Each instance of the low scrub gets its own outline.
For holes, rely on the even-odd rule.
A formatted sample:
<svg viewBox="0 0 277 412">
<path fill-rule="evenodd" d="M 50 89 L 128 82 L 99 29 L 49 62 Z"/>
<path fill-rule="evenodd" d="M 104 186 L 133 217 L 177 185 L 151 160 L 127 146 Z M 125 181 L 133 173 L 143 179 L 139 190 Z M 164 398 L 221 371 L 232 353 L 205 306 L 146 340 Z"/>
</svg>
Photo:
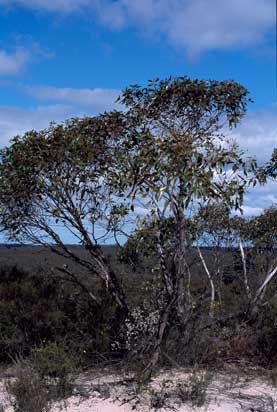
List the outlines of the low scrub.
<svg viewBox="0 0 277 412">
<path fill-rule="evenodd" d="M 9 396 L 10 402 L 13 407 L 15 412 L 49 412 L 51 408 L 51 397 L 49 392 L 49 388 L 30 362 L 19 358 L 14 362 L 14 378 L 10 379 L 5 382 L 5 386 Z"/>
<path fill-rule="evenodd" d="M 38 374 L 41 380 L 51 389 L 53 394 L 56 397 L 64 397 L 71 394 L 77 370 L 77 365 L 73 358 L 65 349 L 63 345 L 55 343 L 50 343 L 37 349 L 33 349 L 30 357 L 34 371 Z"/>
</svg>

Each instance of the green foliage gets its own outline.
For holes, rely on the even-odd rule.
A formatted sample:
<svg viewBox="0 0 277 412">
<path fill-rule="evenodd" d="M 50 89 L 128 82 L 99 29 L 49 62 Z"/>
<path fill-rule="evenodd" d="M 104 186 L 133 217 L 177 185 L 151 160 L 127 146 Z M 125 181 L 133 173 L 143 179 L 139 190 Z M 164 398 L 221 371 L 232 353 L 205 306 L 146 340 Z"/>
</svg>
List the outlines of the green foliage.
<svg viewBox="0 0 277 412">
<path fill-rule="evenodd" d="M 207 391 L 208 387 L 211 382 L 212 378 L 212 374 L 207 371 L 199 371 L 194 369 L 192 374 L 191 374 L 186 382 L 180 382 L 177 386 L 178 394 L 180 398 L 183 403 L 189 403 L 193 407 L 201 407 L 207 403 Z"/>
<path fill-rule="evenodd" d="M 216 81 L 195 80 L 187 77 L 170 77 L 163 80 L 157 79 L 150 80 L 146 88 L 135 85 L 128 88 L 123 91 L 122 96 L 119 100 L 135 113 L 138 113 L 147 118 L 155 120 L 159 118 L 162 111 L 165 120 L 167 116 L 169 123 L 174 114 L 178 113 L 178 117 L 194 117 L 195 126 L 199 128 L 203 115 L 214 110 L 215 116 L 211 115 L 207 118 L 207 122 L 217 122 L 220 115 L 226 114 L 230 126 L 234 126 L 245 113 L 247 103 L 252 101 L 247 98 L 248 91 L 244 87 L 233 81 L 224 81 L 220 82 Z"/>
<path fill-rule="evenodd" d="M 156 220 L 153 218 L 143 220 L 132 236 L 129 237 L 127 241 L 118 253 L 118 259 L 119 261 L 130 265 L 135 271 L 152 269 L 158 261 L 158 252 L 157 241 L 158 225 Z M 167 256 L 173 255 L 174 249 L 175 251 L 177 241 L 176 236 L 177 227 L 176 223 L 172 217 L 164 218 L 160 226 L 160 241 L 161 245 L 166 252 Z M 186 228 L 186 237 L 185 241 L 186 247 L 190 247 L 196 238 L 196 234 L 194 222 L 190 219 L 184 219 L 184 224 Z"/>
<path fill-rule="evenodd" d="M 276 147 L 273 151 L 272 156 L 270 161 L 267 165 L 265 169 L 266 174 L 271 177 L 274 178 L 276 178 L 277 176 L 277 149 Z"/>
<path fill-rule="evenodd" d="M 15 412 L 49 412 L 51 408 L 51 402 L 48 388 L 38 374 L 33 368 L 30 362 L 20 358 L 18 358 L 14 364 L 14 379 L 6 380 L 5 385 L 6 389 L 10 397 L 10 400 Z"/>
<path fill-rule="evenodd" d="M 241 232 L 242 228 L 248 223 L 245 219 L 238 217 L 231 217 L 231 210 L 229 206 L 223 203 L 211 202 L 211 203 L 199 209 L 193 218 L 193 222 L 195 226 L 196 238 L 201 246 L 210 246 L 216 248 L 225 247 L 238 247 Z"/>
<path fill-rule="evenodd" d="M 76 376 L 77 368 L 76 363 L 70 355 L 65 350 L 61 344 L 50 343 L 33 350 L 29 358 L 16 357 L 13 366 L 13 377 L 6 380 L 5 386 L 10 398 L 11 403 L 14 408 L 15 412 L 48 412 L 51 408 L 52 402 L 58 399 L 64 398 L 72 393 L 74 381 Z"/>
<path fill-rule="evenodd" d="M 1 333 L 0 338 L 1 360 L 4 360 L 9 355 L 13 356 L 17 353 L 27 353 L 33 345 L 37 345 L 43 340 L 47 340 L 58 334 L 62 335 L 66 334 L 66 327 L 70 322 L 65 310 L 64 292 L 62 285 L 57 286 L 57 282 L 53 279 L 47 277 L 42 274 L 29 274 L 15 267 L 7 268 L 1 268 L 0 285 L 0 313 L 1 321 L 0 325 Z"/>
<path fill-rule="evenodd" d="M 165 209 L 177 214 L 181 207 L 187 208 L 201 202 L 216 199 L 236 208 L 241 206 L 245 187 L 251 182 L 256 180 L 256 176 L 251 176 L 256 168 L 255 160 L 243 161 L 242 153 L 234 143 L 222 136 L 221 130 L 222 124 L 226 121 L 229 127 L 235 126 L 245 114 L 247 101 L 247 90 L 240 85 L 232 81 L 219 82 L 194 80 L 184 77 L 161 80 L 157 79 L 150 82 L 147 87 L 132 86 L 124 91 L 120 100 L 128 109 L 127 114 L 131 120 L 129 126 L 130 133 L 129 144 L 132 148 L 126 157 L 128 170 L 126 166 L 126 177 L 130 182 L 132 197 L 136 195 L 150 197 L 154 209 L 155 202 L 163 201 Z M 221 175 L 220 183 L 216 180 L 216 175 Z M 229 172 L 231 168 L 234 172 L 232 177 Z M 248 175 L 247 179 L 242 178 Z"/>
<path fill-rule="evenodd" d="M 276 367 L 277 363 L 277 326 L 276 322 L 277 310 L 277 305 L 276 298 L 274 298 L 267 307 L 261 309 L 253 326 L 253 333 L 255 337 L 255 343 L 254 343 L 257 361 L 263 366 L 268 367 Z"/>
<path fill-rule="evenodd" d="M 57 278 L 42 272 L 30 274 L 15 267 L 7 268 L 1 268 L 0 275 L 0 332 L 0 350 L 1 356 L 0 361 L 7 361 L 18 354 L 28 355 L 32 348 L 40 347 L 42 342 L 51 344 L 51 342 L 63 343 L 81 359 L 93 358 L 93 353 L 109 352 L 111 342 L 114 338 L 115 331 L 114 326 L 120 322 L 115 307 L 111 303 L 111 299 L 107 294 L 104 288 L 100 290 L 99 295 L 102 305 L 93 305 L 86 295 Z"/>
<path fill-rule="evenodd" d="M 266 249 L 271 249 L 277 246 L 277 209 L 276 205 L 272 205 L 271 207 L 267 209 L 260 215 L 251 219 L 248 224 L 246 229 L 244 233 L 245 238 L 251 242 L 256 247 Z"/>
<path fill-rule="evenodd" d="M 133 209 L 131 202 L 138 196 L 154 196 L 157 201 L 168 201 L 172 211 L 182 203 L 186 208 L 198 201 L 207 201 L 211 198 L 216 198 L 237 208 L 241 206 L 244 188 L 257 177 L 251 177 L 256 167 L 255 161 L 243 161 L 242 153 L 234 143 L 227 144 L 220 131 L 224 119 L 231 128 L 245 115 L 248 91 L 234 81 L 203 81 L 180 77 L 151 81 L 147 87 L 132 86 L 123 91 L 120 101 L 127 107 L 127 111 L 106 113 L 95 118 L 72 119 L 60 125 L 52 124 L 47 130 L 27 132 L 23 137 L 15 136 L 10 146 L 1 150 L 0 183 L 1 226 L 8 231 L 11 237 L 46 242 L 44 235 L 50 236 L 55 243 L 61 241 L 51 226 L 49 220 L 72 227 L 83 243 L 90 246 L 89 235 L 83 226 L 86 218 L 94 224 L 102 222 L 110 233 L 116 234 L 129 211 Z M 227 172 L 232 169 L 234 173 L 233 178 L 228 178 Z M 40 229 L 41 235 L 35 230 L 29 231 L 31 227 Z M 220 184 L 216 178 L 219 173 L 222 177 Z"/>
<path fill-rule="evenodd" d="M 51 124 L 49 128 L 40 132 L 32 131 L 28 132 L 22 137 L 17 136 L 12 140 L 11 145 L 1 151 L 0 180 L 0 203 L 2 208 L 1 219 L 1 226 L 8 231 L 12 238 L 29 237 L 30 233 L 23 228 L 37 221 L 42 232 L 53 237 L 46 218 L 50 216 L 55 223 L 71 224 L 75 221 L 75 230 L 77 217 L 73 198 L 79 202 L 78 218 L 82 220 L 89 216 L 94 221 L 104 219 L 104 202 L 108 202 L 106 210 L 112 211 L 112 221 L 119 214 L 125 214 L 125 207 L 118 209 L 118 204 L 111 199 L 111 191 L 122 192 L 115 177 L 117 166 L 113 160 L 120 147 L 120 141 L 123 124 L 122 116 L 118 113 L 112 113 L 93 118 L 72 119 L 60 125 Z M 106 174 L 107 180 L 100 181 Z M 43 210 L 43 217 L 37 212 Z M 114 124 L 118 125 L 117 131 Z M 80 225 L 77 230 L 81 230 Z"/>
<path fill-rule="evenodd" d="M 48 343 L 48 344 L 32 350 L 31 355 L 31 359 L 33 367 L 36 372 L 40 377 L 42 381 L 50 384 L 54 379 L 54 386 L 57 396 L 65 397 L 67 395 L 71 393 L 74 381 L 74 377 L 77 371 L 77 364 L 74 359 L 65 349 L 63 345 L 55 343 Z"/>
</svg>

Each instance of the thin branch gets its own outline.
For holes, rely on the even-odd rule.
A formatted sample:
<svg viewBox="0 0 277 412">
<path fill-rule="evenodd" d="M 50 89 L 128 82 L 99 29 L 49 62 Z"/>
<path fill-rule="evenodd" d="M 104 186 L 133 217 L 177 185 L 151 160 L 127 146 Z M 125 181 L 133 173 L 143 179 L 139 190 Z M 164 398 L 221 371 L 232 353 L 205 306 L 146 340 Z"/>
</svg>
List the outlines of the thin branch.
<svg viewBox="0 0 277 412">
<path fill-rule="evenodd" d="M 257 291 L 253 302 L 254 308 L 256 307 L 259 302 L 263 299 L 266 289 L 268 285 L 277 273 L 277 264 L 274 269 L 271 271 L 269 271 L 264 281 Z"/>
<path fill-rule="evenodd" d="M 209 270 L 206 264 L 205 260 L 199 247 L 197 249 L 202 263 L 209 280 L 211 288 L 211 293 L 210 310 L 209 314 L 211 318 L 212 317 L 214 316 L 214 309 L 215 293 L 215 289 L 213 280 Z"/>
<path fill-rule="evenodd" d="M 251 299 L 251 293 L 248 281 L 247 271 L 246 262 L 246 260 L 243 245 L 241 239 L 240 239 L 239 243 L 241 255 L 243 267 L 244 281 L 244 283 L 248 299 Z"/>
<path fill-rule="evenodd" d="M 62 273 L 66 274 L 69 278 L 68 278 L 64 280 L 68 280 L 79 286 L 91 299 L 94 303 L 96 303 L 100 308 L 100 303 L 94 294 L 79 280 L 77 276 L 73 273 L 64 265 L 63 267 L 55 267 L 55 269 Z"/>
</svg>

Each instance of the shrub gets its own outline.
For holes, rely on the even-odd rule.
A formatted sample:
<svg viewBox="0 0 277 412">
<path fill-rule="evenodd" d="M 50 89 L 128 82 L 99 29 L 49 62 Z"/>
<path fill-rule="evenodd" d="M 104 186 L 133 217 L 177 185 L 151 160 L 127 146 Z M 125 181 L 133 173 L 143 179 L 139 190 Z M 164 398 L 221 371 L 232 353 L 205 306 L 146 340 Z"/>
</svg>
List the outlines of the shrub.
<svg viewBox="0 0 277 412">
<path fill-rule="evenodd" d="M 19 358 L 14 362 L 14 379 L 10 379 L 5 382 L 5 386 L 10 398 L 11 405 L 13 406 L 15 412 L 49 412 L 51 408 L 51 404 L 48 387 L 35 370 L 30 362 Z"/>
<path fill-rule="evenodd" d="M 55 343 L 49 343 L 44 346 L 32 350 L 31 355 L 32 364 L 34 369 L 42 381 L 46 382 L 52 389 L 57 397 L 63 397 L 71 393 L 73 388 L 74 376 L 77 366 L 73 359 L 66 351 L 63 345 Z"/>
<path fill-rule="evenodd" d="M 0 268 L 0 316 L 1 320 L 0 329 L 0 361 L 6 361 L 9 356 L 15 357 L 20 354 L 28 355 L 32 347 L 39 345 L 42 340 L 52 340 L 60 336 L 64 336 L 70 327 L 70 318 L 65 309 L 68 293 L 64 293 L 62 284 L 56 281 L 45 273 L 30 274 L 16 267 Z"/>
<path fill-rule="evenodd" d="M 95 353 L 110 352 L 111 336 L 114 340 L 121 320 L 118 315 L 115 306 L 111 304 L 111 299 L 105 289 L 104 285 L 96 285 L 100 305 L 93 304 L 87 295 L 74 286 L 42 270 L 40 273 L 29 273 L 17 267 L 1 267 L 0 275 L 0 362 L 9 362 L 11 357 L 13 358 L 19 355 L 28 356 L 33 348 L 40 347 L 42 342 L 56 342 L 61 343 L 65 341 L 67 346 L 79 356 L 83 354 L 83 361 L 92 360 Z"/>
<path fill-rule="evenodd" d="M 177 389 L 178 395 L 182 402 L 186 403 L 190 403 L 194 407 L 200 407 L 204 405 L 207 401 L 207 389 L 211 381 L 212 376 L 210 372 L 204 371 L 198 371 L 194 370 L 191 376 L 188 378 L 187 382 L 177 383 Z"/>
</svg>

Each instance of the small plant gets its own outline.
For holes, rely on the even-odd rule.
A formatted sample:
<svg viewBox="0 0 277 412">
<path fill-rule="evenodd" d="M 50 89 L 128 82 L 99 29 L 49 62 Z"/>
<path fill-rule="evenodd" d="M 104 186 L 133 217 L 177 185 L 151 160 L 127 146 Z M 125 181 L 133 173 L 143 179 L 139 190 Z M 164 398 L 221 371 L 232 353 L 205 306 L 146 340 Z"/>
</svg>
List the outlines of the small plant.
<svg viewBox="0 0 277 412">
<path fill-rule="evenodd" d="M 177 393 L 179 397 L 183 403 L 190 403 L 192 407 L 200 407 L 204 405 L 207 401 L 207 389 L 211 381 L 212 376 L 210 372 L 202 371 L 193 371 L 192 375 L 189 378 L 186 382 L 181 382 L 177 384 Z"/>
<path fill-rule="evenodd" d="M 64 397 L 70 394 L 73 388 L 73 376 L 76 369 L 76 365 L 72 358 L 65 350 L 63 346 L 55 343 L 47 343 L 49 344 L 33 350 L 31 354 L 32 363 L 34 368 L 42 380 L 48 384 L 56 394 L 57 397 Z"/>
<path fill-rule="evenodd" d="M 269 373 L 269 377 L 272 384 L 272 385 L 276 387 L 277 385 L 277 368 L 274 368 L 270 370 Z"/>
<path fill-rule="evenodd" d="M 169 396 L 170 395 L 168 390 L 169 388 L 167 384 L 168 383 L 167 381 L 163 381 L 160 386 L 160 390 L 151 389 L 150 392 L 150 410 L 158 411 L 160 409 L 168 407 L 167 403 Z"/>
<path fill-rule="evenodd" d="M 48 388 L 45 383 L 34 369 L 29 361 L 20 358 L 16 359 L 14 364 L 15 368 L 15 379 L 10 379 L 5 382 L 5 387 L 9 396 L 10 402 L 13 407 L 15 412 L 50 412 L 51 404 Z"/>
<path fill-rule="evenodd" d="M 156 411 L 164 407 L 165 407 L 167 395 L 165 392 L 161 391 L 152 391 L 150 395 L 151 396 L 150 403 L 150 408 L 155 410 Z"/>
</svg>

